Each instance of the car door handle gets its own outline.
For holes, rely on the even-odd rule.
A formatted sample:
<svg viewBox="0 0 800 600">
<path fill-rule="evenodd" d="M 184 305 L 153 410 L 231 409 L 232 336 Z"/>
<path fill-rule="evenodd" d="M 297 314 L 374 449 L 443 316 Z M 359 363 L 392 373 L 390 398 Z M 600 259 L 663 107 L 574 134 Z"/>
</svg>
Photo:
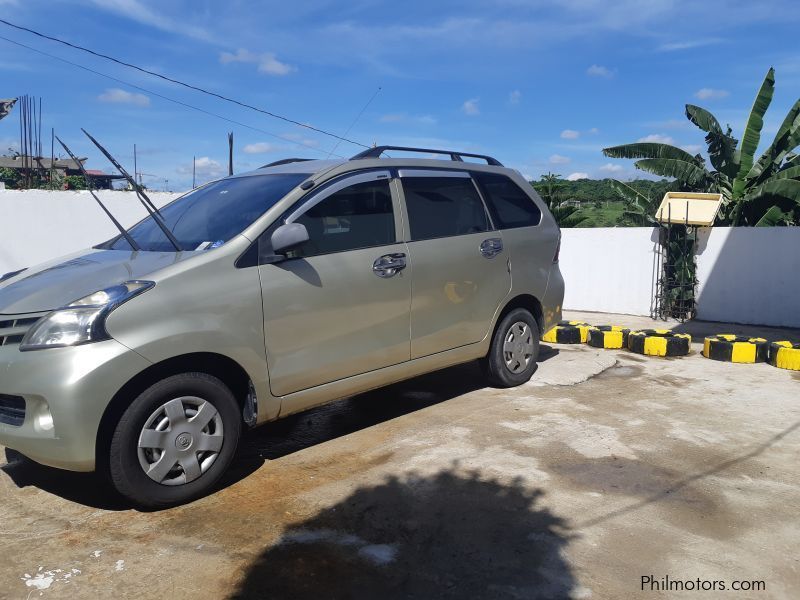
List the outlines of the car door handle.
<svg viewBox="0 0 800 600">
<path fill-rule="evenodd" d="M 503 243 L 501 238 L 490 238 L 483 241 L 480 246 L 480 251 L 483 256 L 487 258 L 492 258 L 501 253 L 503 249 Z"/>
<path fill-rule="evenodd" d="M 402 270 L 407 266 L 405 253 L 393 253 L 384 255 L 375 260 L 372 267 L 373 272 L 379 277 L 384 278 L 388 278 L 392 277 Z"/>
</svg>

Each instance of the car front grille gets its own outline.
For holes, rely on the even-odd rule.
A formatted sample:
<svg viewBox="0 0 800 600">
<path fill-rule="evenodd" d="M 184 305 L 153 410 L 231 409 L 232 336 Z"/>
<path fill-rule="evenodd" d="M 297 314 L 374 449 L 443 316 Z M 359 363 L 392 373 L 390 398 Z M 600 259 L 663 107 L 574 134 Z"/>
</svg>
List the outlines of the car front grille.
<svg viewBox="0 0 800 600">
<path fill-rule="evenodd" d="M 43 316 L 48 313 L 43 313 L 34 315 L 29 314 L 18 316 L 4 315 L 0 315 L 0 347 L 10 345 L 18 345 L 22 340 L 27 331 Z"/>
<path fill-rule="evenodd" d="M 22 397 L 0 394 L 0 423 L 7 424 L 13 426 L 20 426 L 24 423 L 26 408 L 25 401 Z"/>
</svg>

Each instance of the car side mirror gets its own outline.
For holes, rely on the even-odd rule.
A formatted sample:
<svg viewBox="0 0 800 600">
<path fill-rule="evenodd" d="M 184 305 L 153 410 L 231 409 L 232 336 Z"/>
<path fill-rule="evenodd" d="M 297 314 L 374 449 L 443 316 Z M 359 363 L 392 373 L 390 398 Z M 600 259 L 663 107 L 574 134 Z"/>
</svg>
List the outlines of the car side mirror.
<svg viewBox="0 0 800 600">
<path fill-rule="evenodd" d="M 271 235 L 271 241 L 272 249 L 275 254 L 283 254 L 292 249 L 309 240 L 309 235 L 305 226 L 300 223 L 287 223 L 277 228 Z"/>
</svg>

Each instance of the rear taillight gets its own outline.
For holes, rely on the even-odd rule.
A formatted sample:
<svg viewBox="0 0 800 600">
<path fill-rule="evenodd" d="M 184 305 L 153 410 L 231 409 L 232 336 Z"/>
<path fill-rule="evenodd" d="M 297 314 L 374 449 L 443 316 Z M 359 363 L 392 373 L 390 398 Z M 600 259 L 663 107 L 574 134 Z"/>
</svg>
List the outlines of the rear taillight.
<svg viewBox="0 0 800 600">
<path fill-rule="evenodd" d="M 561 234 L 559 233 L 558 241 L 556 251 L 553 260 L 554 264 L 555 263 L 559 261 L 560 250 L 561 246 Z"/>
</svg>

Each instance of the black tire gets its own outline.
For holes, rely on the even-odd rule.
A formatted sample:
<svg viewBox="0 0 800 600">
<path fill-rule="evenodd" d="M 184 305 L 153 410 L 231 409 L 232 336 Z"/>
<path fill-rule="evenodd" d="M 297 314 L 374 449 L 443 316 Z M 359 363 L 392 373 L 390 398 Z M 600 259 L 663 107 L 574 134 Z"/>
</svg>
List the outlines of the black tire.
<svg viewBox="0 0 800 600">
<path fill-rule="evenodd" d="M 536 371 L 539 352 L 540 332 L 536 321 L 529 311 L 521 308 L 517 308 L 508 313 L 497 326 L 493 336 L 490 349 L 487 355 L 481 362 L 488 381 L 493 387 L 506 388 L 518 386 L 528 381 Z M 530 357 L 525 366 L 516 373 L 507 363 L 504 348 L 504 344 L 511 333 L 511 329 L 518 323 L 525 323 L 529 329 L 530 345 Z"/>
<path fill-rule="evenodd" d="M 229 388 L 219 379 L 203 373 L 185 373 L 169 377 L 151 386 L 138 396 L 125 411 L 116 426 L 111 440 L 108 467 L 111 482 L 118 492 L 139 507 L 151 509 L 163 508 L 188 502 L 206 494 L 212 489 L 233 460 L 242 430 L 242 419 L 238 403 Z M 140 460 L 139 440 L 145 426 L 167 402 L 181 398 L 196 398 L 209 404 L 216 410 L 209 431 L 219 434 L 213 430 L 221 425 L 222 441 L 218 451 L 209 453 L 192 450 L 195 443 L 190 435 L 188 447 L 181 448 L 180 442 L 185 442 L 169 418 L 169 429 L 160 432 L 178 449 L 173 452 L 184 457 L 192 456 L 201 467 L 209 456 L 215 456 L 208 467 L 196 479 L 177 485 L 166 485 L 155 480 L 147 474 Z M 192 408 L 191 403 L 182 401 L 177 405 L 185 407 L 187 427 L 191 426 L 191 419 L 188 415 Z M 177 462 L 171 472 L 183 472 L 184 480 L 191 475 Z M 175 440 L 171 439 L 174 430 Z"/>
</svg>

